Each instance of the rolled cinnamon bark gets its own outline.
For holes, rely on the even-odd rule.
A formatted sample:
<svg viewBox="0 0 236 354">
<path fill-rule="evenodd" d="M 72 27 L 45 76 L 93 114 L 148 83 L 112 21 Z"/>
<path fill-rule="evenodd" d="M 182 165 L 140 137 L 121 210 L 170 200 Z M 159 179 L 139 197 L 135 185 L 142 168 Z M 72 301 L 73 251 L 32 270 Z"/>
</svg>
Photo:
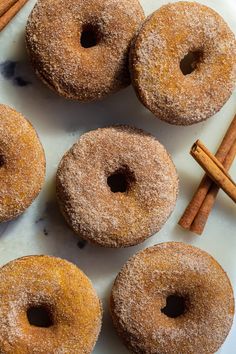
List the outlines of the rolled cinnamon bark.
<svg viewBox="0 0 236 354">
<path fill-rule="evenodd" d="M 203 232 L 211 211 L 215 203 L 216 199 L 217 196 L 220 189 L 216 184 L 212 183 L 212 185 L 201 206 L 189 230 L 199 235 L 201 235 Z M 223 165 L 227 172 L 230 168 L 235 158 L 236 154 L 236 140 L 232 147 L 223 164 Z"/>
<path fill-rule="evenodd" d="M 25 4 L 28 0 L 18 0 L 1 16 L 0 17 L 0 31 L 2 31 L 5 27 L 14 17 L 20 10 Z"/>
<path fill-rule="evenodd" d="M 14 5 L 17 1 L 18 0 L 1 0 L 0 3 L 0 17 Z"/>
<path fill-rule="evenodd" d="M 187 207 L 183 215 L 179 221 L 179 225 L 185 229 L 195 232 L 196 227 L 198 229 L 197 221 L 194 221 L 198 214 L 204 206 L 204 201 L 207 196 L 209 191 L 213 188 L 214 184 L 210 178 L 206 174 L 202 180 L 198 188 L 191 201 Z M 233 146 L 236 140 L 236 116 L 235 116 L 228 129 L 217 152 L 215 156 L 219 162 L 224 163 L 224 162 Z M 208 209 L 209 214 L 211 209 L 209 204 Z M 191 226 L 194 223 L 193 231 Z M 215 204 L 211 202 L 213 206 Z M 201 229 L 201 233 L 204 231 Z"/>
<path fill-rule="evenodd" d="M 236 184 L 227 172 L 224 167 L 208 149 L 198 140 L 193 146 L 190 153 L 205 171 L 208 176 L 236 203 Z"/>
</svg>

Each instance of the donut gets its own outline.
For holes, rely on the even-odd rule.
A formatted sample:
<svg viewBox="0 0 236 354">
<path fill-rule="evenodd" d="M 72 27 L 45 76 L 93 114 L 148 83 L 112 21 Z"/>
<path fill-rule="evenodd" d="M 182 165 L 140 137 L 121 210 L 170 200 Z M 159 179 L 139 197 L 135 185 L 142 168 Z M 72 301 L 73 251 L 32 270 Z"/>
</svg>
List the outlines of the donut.
<svg viewBox="0 0 236 354">
<path fill-rule="evenodd" d="M 171 213 L 175 205 L 178 191 L 178 178 L 173 162 L 163 146 L 151 135 L 141 130 L 127 126 L 112 126 L 114 127 L 101 128 L 84 134 L 63 157 L 58 168 L 56 183 L 57 195 L 61 211 L 67 222 L 74 232 L 87 240 L 104 247 L 126 247 L 140 243 L 161 229 Z"/>
<path fill-rule="evenodd" d="M 70 262 L 58 258 L 46 256 L 29 256 L 12 261 L 0 269 L 1 284 L 0 291 L 1 302 L 0 307 L 0 352 L 6 354 L 43 354 L 47 353 L 54 354 L 64 353 L 77 354 L 88 354 L 92 352 L 94 346 L 101 328 L 101 304 L 90 281 L 82 271 Z"/>
<path fill-rule="evenodd" d="M 11 220 L 16 217 L 27 209 L 40 192 L 44 181 L 46 164 L 44 151 L 36 132 L 31 124 L 19 113 L 7 106 L 0 104 L 0 222 Z"/>
<path fill-rule="evenodd" d="M 234 313 L 234 299 L 232 287 L 226 274 L 216 260 L 207 253 L 195 247 L 177 242 L 167 242 L 146 249 L 138 253 L 129 260 L 118 275 L 112 288 L 110 306 L 113 322 L 115 327 L 125 344 L 133 353 L 152 354 L 160 353 L 167 354 L 179 353 L 184 354 L 211 354 L 216 352 L 224 342 L 232 326 Z"/>
<path fill-rule="evenodd" d="M 136 32 L 144 19 L 144 13 L 138 0 L 53 0 L 39 0 L 29 18 L 26 30 L 26 42 L 32 64 L 40 79 L 57 93 L 67 98 L 82 101 L 91 101 L 101 99 L 109 94 L 114 93 L 130 84 L 130 78 L 128 66 L 130 44 Z"/>
<path fill-rule="evenodd" d="M 210 8 L 195 2 L 180 1 L 163 6 L 155 12 L 145 21 L 133 43 L 130 54 L 130 67 L 133 85 L 140 101 L 157 117 L 169 123 L 177 125 L 189 125 L 203 121 L 210 117 L 219 111 L 229 98 L 235 86 L 236 80 L 236 45 L 235 36 L 220 15 Z"/>
</svg>

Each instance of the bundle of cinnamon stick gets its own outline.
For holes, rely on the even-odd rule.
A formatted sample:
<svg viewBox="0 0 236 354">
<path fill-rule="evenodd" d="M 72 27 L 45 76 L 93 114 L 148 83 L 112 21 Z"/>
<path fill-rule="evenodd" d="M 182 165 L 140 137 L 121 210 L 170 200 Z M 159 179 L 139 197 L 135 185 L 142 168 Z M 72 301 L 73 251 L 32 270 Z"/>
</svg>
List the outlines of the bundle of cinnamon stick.
<svg viewBox="0 0 236 354">
<path fill-rule="evenodd" d="M 5 27 L 11 20 L 20 10 L 25 4 L 28 0 L 0 0 L 0 31 L 2 31 Z"/>
<path fill-rule="evenodd" d="M 236 116 L 235 116 L 215 156 L 211 154 L 209 150 L 199 141 L 194 144 L 191 150 L 191 154 L 203 168 L 207 173 L 203 178 L 196 192 L 179 222 L 179 225 L 197 234 L 201 235 L 203 231 L 211 211 L 214 205 L 219 189 L 222 188 L 236 203 L 236 186 L 234 182 L 227 172 L 230 168 L 236 155 Z"/>
</svg>

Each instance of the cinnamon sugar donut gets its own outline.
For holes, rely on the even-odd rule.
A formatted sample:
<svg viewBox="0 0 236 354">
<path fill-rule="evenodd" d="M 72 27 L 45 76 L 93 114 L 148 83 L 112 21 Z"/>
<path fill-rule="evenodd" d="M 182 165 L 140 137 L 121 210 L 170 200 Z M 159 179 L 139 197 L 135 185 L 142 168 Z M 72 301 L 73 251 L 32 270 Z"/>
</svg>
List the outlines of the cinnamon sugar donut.
<svg viewBox="0 0 236 354">
<path fill-rule="evenodd" d="M 131 49 L 130 62 L 132 77 L 132 81 L 138 97 L 145 106 L 157 117 L 172 124 L 181 125 L 188 125 L 200 122 L 210 117 L 220 110 L 230 96 L 235 86 L 236 78 L 236 45 L 235 36 L 219 14 L 213 10 L 199 3 L 183 1 L 165 5 L 151 15 L 143 25 Z"/>
<path fill-rule="evenodd" d="M 161 229 L 171 213 L 175 205 L 178 191 L 178 178 L 172 161 L 165 149 L 154 137 L 140 130 L 126 126 L 115 126 L 91 131 L 83 135 L 80 139 L 64 156 L 59 166 L 57 174 L 57 194 L 61 210 L 68 223 L 75 233 L 92 242 L 105 247 L 126 247 L 140 243 Z"/>
<path fill-rule="evenodd" d="M 57 258 L 46 256 L 29 256 L 12 261 L 0 269 L 0 295 L 1 299 L 0 310 L 0 352 L 6 354 L 43 354 L 47 353 L 54 354 L 64 353 L 73 354 L 83 353 L 88 354 L 92 352 L 101 327 L 101 304 L 90 281 L 81 270 L 67 261 Z"/>
<path fill-rule="evenodd" d="M 184 354 L 211 354 L 216 352 L 223 343 L 227 336 L 233 323 L 234 307 L 234 299 L 232 287 L 226 274 L 216 260 L 205 252 L 195 247 L 181 243 L 170 242 L 157 245 L 140 252 L 130 259 L 118 275 L 113 286 L 111 297 L 111 313 L 115 327 L 126 345 L 133 353 L 152 354 L 160 353 L 165 354 L 179 353 Z"/>
<path fill-rule="evenodd" d="M 100 99 L 125 87 L 130 84 L 130 77 L 128 67 L 128 54 L 131 41 L 144 18 L 144 13 L 138 0 L 50 0 L 39 0 L 29 18 L 26 31 L 26 42 L 33 66 L 37 74 L 48 86 L 59 94 L 67 98 L 83 101 L 90 101 Z"/>
<path fill-rule="evenodd" d="M 27 209 L 39 193 L 42 187 L 44 181 L 46 164 L 44 151 L 36 132 L 31 124 L 19 113 L 9 107 L 0 104 L 0 222 L 11 220 L 23 212 Z"/>
</svg>

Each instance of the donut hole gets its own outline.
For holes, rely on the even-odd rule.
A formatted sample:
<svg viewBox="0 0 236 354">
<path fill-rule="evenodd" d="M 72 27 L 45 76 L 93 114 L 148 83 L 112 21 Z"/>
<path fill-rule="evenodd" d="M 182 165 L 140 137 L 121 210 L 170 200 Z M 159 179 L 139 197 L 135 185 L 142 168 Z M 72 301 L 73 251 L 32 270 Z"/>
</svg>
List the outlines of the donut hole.
<svg viewBox="0 0 236 354">
<path fill-rule="evenodd" d="M 4 156 L 0 154 L 0 168 L 4 166 L 5 162 L 5 160 Z"/>
<path fill-rule="evenodd" d="M 43 305 L 39 305 L 35 306 L 30 306 L 27 311 L 27 317 L 29 324 L 33 326 L 47 328 L 52 326 L 53 324 L 53 318 L 52 314 L 50 310 L 47 306 Z"/>
<path fill-rule="evenodd" d="M 98 27 L 94 25 L 89 24 L 82 26 L 82 29 L 80 41 L 82 47 L 85 48 L 90 48 L 95 46 L 99 43 L 100 39 L 100 35 Z"/>
<path fill-rule="evenodd" d="M 134 175 L 127 166 L 118 169 L 107 177 L 107 183 L 113 193 L 126 193 L 128 192 L 135 181 L 135 179 Z"/>
<path fill-rule="evenodd" d="M 194 51 L 189 51 L 180 62 L 180 68 L 184 76 L 189 75 L 195 71 L 200 63 L 201 63 L 203 57 L 203 53 L 201 50 L 198 50 Z"/>
<path fill-rule="evenodd" d="M 161 309 L 161 312 L 165 314 L 168 317 L 172 318 L 176 318 L 184 314 L 186 310 L 186 299 L 183 297 L 175 294 L 173 295 L 169 295 L 166 299 L 166 305 L 165 307 Z"/>
</svg>

